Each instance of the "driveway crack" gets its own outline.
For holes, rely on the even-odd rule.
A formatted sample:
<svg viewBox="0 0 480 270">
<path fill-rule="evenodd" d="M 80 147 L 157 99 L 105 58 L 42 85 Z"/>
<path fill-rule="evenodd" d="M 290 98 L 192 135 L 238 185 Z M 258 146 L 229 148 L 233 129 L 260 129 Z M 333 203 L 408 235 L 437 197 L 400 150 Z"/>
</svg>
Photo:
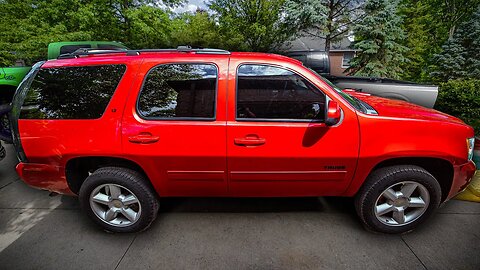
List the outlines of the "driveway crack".
<svg viewBox="0 0 480 270">
<path fill-rule="evenodd" d="M 115 268 L 114 269 L 116 270 L 119 266 L 124 257 L 127 253 L 135 240 L 137 236 L 137 234 L 136 234 L 129 245 L 124 253 L 118 262 Z"/>
<path fill-rule="evenodd" d="M 408 244 L 403 237 L 404 236 L 400 236 L 400 237 L 404 243 L 408 248 L 421 264 L 422 264 L 423 268 L 428 270 L 428 268 L 426 266 L 413 250 Z"/>
<path fill-rule="evenodd" d="M 2 186 L 0 186 L 0 190 L 12 184 L 13 183 L 17 182 L 19 180 L 17 177 L 15 180 L 6 184 Z"/>
</svg>

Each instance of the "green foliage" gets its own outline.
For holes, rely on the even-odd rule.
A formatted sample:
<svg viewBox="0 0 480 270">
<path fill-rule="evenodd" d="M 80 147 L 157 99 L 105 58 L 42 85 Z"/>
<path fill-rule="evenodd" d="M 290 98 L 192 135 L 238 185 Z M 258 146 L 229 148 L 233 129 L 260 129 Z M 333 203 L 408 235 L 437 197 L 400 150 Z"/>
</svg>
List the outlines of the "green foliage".
<svg viewBox="0 0 480 270">
<path fill-rule="evenodd" d="M 437 39 L 443 35 L 437 32 L 441 30 L 435 22 L 436 17 L 432 12 L 432 7 L 428 1 L 405 0 L 399 7 L 399 13 L 404 19 L 402 27 L 406 34 L 403 45 L 409 48 L 405 55 L 408 60 L 401 65 L 403 72 L 401 76 L 405 80 L 421 82 L 430 81 L 429 70 L 429 61 L 434 53 L 439 51 L 440 47 Z"/>
<path fill-rule="evenodd" d="M 402 27 L 407 34 L 406 38 L 402 44 L 410 49 L 405 56 L 410 60 L 402 65 L 403 72 L 401 77 L 408 80 L 420 82 L 433 82 L 430 74 L 433 68 L 434 56 L 442 51 L 441 47 L 454 33 L 460 24 L 470 19 L 473 13 L 480 4 L 480 0 L 426 0 L 422 1 L 414 0 L 402 0 L 399 9 L 399 13 L 404 19 Z"/>
<path fill-rule="evenodd" d="M 325 39 L 325 51 L 329 51 L 331 43 L 342 40 L 351 30 L 351 26 L 361 18 L 362 12 L 362 5 L 363 1 L 349 0 L 285 0 L 285 7 L 286 19 L 290 24 L 295 26 L 297 31 L 304 35 L 320 39 L 321 38 Z"/>
<path fill-rule="evenodd" d="M 306 30 L 310 28 L 319 27 L 321 32 L 325 31 L 324 27 L 328 16 L 327 14 L 329 10 L 324 0 L 285 0 L 285 10 L 288 15 L 287 18 L 288 22 L 297 27 L 297 30 Z"/>
<path fill-rule="evenodd" d="M 63 40 L 69 40 L 90 39 L 92 33 L 72 28 L 78 22 L 73 17 L 77 16 L 74 11 L 78 7 L 79 1 L 73 0 L 37 1 L 32 0 L 22 1 L 10 0 L 1 4 L 0 41 L 0 55 L 2 55 L 0 64 L 5 65 L 12 64 L 13 60 L 18 59 L 26 59 L 31 61 L 35 61 L 42 58 L 46 58 L 47 45 L 51 42 Z"/>
<path fill-rule="evenodd" d="M 121 42 L 132 49 L 174 47 L 178 45 L 189 45 L 201 47 L 210 47 L 234 50 L 263 51 L 275 51 L 287 40 L 294 35 L 293 26 L 285 21 L 282 1 L 265 0 L 255 1 L 251 0 L 233 1 L 220 0 L 209 3 L 215 15 L 202 11 L 194 13 L 174 14 L 170 8 L 186 1 L 184 0 L 49 0 L 5 0 L 0 3 L 0 66 L 10 66 L 18 59 L 24 59 L 28 65 L 46 58 L 48 44 L 52 42 L 98 40 Z"/>
<path fill-rule="evenodd" d="M 142 6 L 129 9 L 124 13 L 129 23 L 129 27 L 126 32 L 130 38 L 124 41 L 126 45 L 132 48 L 154 48 L 169 47 L 171 41 L 170 36 L 173 29 L 171 21 L 168 13 L 161 9 L 150 6 Z"/>
<path fill-rule="evenodd" d="M 173 21 L 172 41 L 174 46 L 183 45 L 189 45 L 193 47 L 210 48 L 222 48 L 224 43 L 223 38 L 220 34 L 218 25 L 214 21 L 211 15 L 203 11 L 199 11 L 193 14 L 189 13 L 182 14 Z"/>
<path fill-rule="evenodd" d="M 480 79 L 460 79 L 452 80 L 440 84 L 439 95 L 435 107 L 436 109 L 460 118 L 468 124 L 474 127 L 476 134 L 480 134 Z"/>
<path fill-rule="evenodd" d="M 283 43 L 288 40 L 294 35 L 293 26 L 282 19 L 283 6 L 284 0 L 213 0 L 208 3 L 209 8 L 217 15 L 220 32 L 225 42 L 224 47 L 231 50 L 254 51 L 266 52 L 278 50 Z"/>
<path fill-rule="evenodd" d="M 406 60 L 404 55 L 408 48 L 400 44 L 401 40 L 405 37 L 404 33 L 400 26 L 402 22 L 401 17 L 396 14 L 397 5 L 397 1 L 379 0 L 367 0 L 365 4 L 365 15 L 359 23 L 354 27 L 355 35 L 355 48 L 359 50 L 355 57 L 350 61 L 350 68 L 346 70 L 351 74 L 365 76 L 399 78 L 402 72 L 401 66 Z"/>
<path fill-rule="evenodd" d="M 466 78 L 480 78 L 480 6 L 476 13 L 474 13 L 471 19 L 461 24 L 453 37 L 448 40 L 442 47 L 442 52 L 434 56 L 436 71 L 432 72 L 432 74 L 438 81 L 446 81 L 451 79 Z"/>
<path fill-rule="evenodd" d="M 120 41 L 133 48 L 151 48 L 167 46 L 171 43 L 169 37 L 171 29 L 170 14 L 161 3 L 171 6 L 183 2 L 183 0 L 170 0 L 161 2 L 152 0 L 25 0 L 5 0 L 0 3 L 0 61 L 0 66 L 9 66 L 17 59 L 24 59 L 28 64 L 46 58 L 48 44 L 52 42 L 67 41 L 101 40 L 110 41 Z"/>
</svg>

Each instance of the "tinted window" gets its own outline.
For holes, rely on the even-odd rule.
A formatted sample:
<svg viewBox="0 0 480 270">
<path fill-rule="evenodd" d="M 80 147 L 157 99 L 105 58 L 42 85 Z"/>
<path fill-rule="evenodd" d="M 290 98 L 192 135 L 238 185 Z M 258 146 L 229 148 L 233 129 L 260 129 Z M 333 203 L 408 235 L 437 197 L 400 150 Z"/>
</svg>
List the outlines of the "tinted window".
<svg viewBox="0 0 480 270">
<path fill-rule="evenodd" d="M 125 65 L 106 65 L 104 66 L 64 67 L 60 68 L 48 68 L 40 69 L 31 85 L 22 108 L 20 118 L 25 119 L 95 119 L 101 117 L 126 69 Z"/>
<path fill-rule="evenodd" d="M 288 70 L 276 67 L 264 65 L 243 65 L 238 68 L 237 107 L 237 119 L 271 119 L 306 120 L 311 119 L 320 120 L 324 120 L 325 99 L 325 95 L 304 78 Z"/>
<path fill-rule="evenodd" d="M 85 44 L 83 45 L 66 45 L 61 47 L 60 50 L 60 54 L 63 54 L 72 53 L 79 49 L 84 48 L 91 48 L 91 45 Z"/>
<path fill-rule="evenodd" d="M 147 118 L 203 118 L 210 119 L 214 118 L 217 76 L 217 69 L 215 65 L 209 64 L 169 64 L 158 66 L 152 69 L 145 80 L 138 102 L 138 110 L 141 115 Z"/>
</svg>

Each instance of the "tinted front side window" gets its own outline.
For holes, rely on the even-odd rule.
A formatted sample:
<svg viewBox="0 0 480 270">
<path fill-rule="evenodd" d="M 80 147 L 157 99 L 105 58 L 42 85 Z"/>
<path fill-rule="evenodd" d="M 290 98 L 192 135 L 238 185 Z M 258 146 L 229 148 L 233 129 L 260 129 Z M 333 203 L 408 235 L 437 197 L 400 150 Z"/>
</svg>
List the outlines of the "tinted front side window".
<svg viewBox="0 0 480 270">
<path fill-rule="evenodd" d="M 215 65 L 209 64 L 168 64 L 155 67 L 150 71 L 145 80 L 138 102 L 138 111 L 144 118 L 162 118 L 167 119 L 180 118 L 213 119 L 215 114 L 215 107 L 217 76 L 217 69 Z"/>
<path fill-rule="evenodd" d="M 59 68 L 48 68 L 40 69 L 30 87 L 21 110 L 20 119 L 93 119 L 100 118 L 105 110 L 126 69 L 125 65 L 104 65 L 101 66 L 65 67 Z"/>
<path fill-rule="evenodd" d="M 325 99 L 325 95 L 304 78 L 288 70 L 278 67 L 263 65 L 243 65 L 239 67 L 237 75 L 238 79 L 237 86 L 237 119 L 251 120 L 256 119 L 273 120 L 277 119 L 294 120 L 324 120 Z"/>
</svg>

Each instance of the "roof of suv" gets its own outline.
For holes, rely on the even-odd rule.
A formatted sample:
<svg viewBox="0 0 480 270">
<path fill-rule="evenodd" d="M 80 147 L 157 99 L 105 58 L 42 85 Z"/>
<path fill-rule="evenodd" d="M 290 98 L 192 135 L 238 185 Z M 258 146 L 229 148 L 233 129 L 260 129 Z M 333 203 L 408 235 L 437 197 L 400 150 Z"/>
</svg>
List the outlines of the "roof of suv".
<svg viewBox="0 0 480 270">
<path fill-rule="evenodd" d="M 199 56 L 216 55 L 228 55 L 235 58 L 248 58 L 263 59 L 271 61 L 279 60 L 278 61 L 302 64 L 301 61 L 277 54 L 270 53 L 248 52 L 231 52 L 223 50 L 213 49 L 193 49 L 189 47 L 180 47 L 176 49 L 169 49 L 125 50 L 109 50 L 87 49 L 80 49 L 70 54 L 66 54 L 59 56 L 58 60 L 68 60 L 66 61 L 49 60 L 48 62 L 58 62 L 55 64 L 48 64 L 45 66 L 58 66 L 61 62 L 67 65 L 76 63 L 79 64 L 78 59 L 103 60 L 109 60 L 113 62 L 120 62 L 138 59 L 142 59 L 148 57 L 155 57 L 162 56 L 170 58 L 173 57 L 181 57 L 197 55 Z M 79 61 L 83 64 L 87 64 L 87 62 Z"/>
</svg>

